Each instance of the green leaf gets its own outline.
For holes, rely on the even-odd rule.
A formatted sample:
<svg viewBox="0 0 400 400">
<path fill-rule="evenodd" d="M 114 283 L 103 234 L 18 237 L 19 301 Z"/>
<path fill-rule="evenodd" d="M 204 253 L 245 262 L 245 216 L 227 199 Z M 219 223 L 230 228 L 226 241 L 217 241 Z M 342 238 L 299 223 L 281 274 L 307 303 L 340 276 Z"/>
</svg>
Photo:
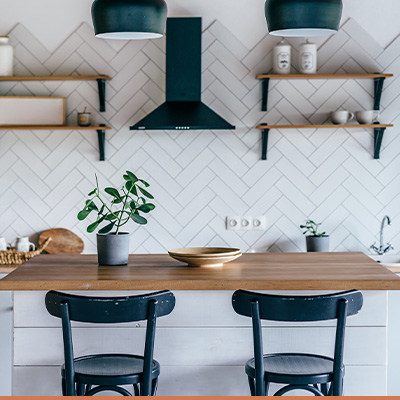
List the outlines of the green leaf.
<svg viewBox="0 0 400 400">
<path fill-rule="evenodd" d="M 143 217 L 139 215 L 134 213 L 134 214 L 131 215 L 131 219 L 136 223 L 142 225 L 143 225 L 147 224 L 147 220 Z"/>
<path fill-rule="evenodd" d="M 128 175 L 123 175 L 123 178 L 127 181 L 131 180 L 130 179 Z"/>
<path fill-rule="evenodd" d="M 77 216 L 78 220 L 81 221 L 85 220 L 91 212 L 93 210 L 89 210 L 85 209 L 81 211 L 80 211 Z"/>
<path fill-rule="evenodd" d="M 91 233 L 95 231 L 99 224 L 99 222 L 97 221 L 93 223 L 88 226 L 87 231 L 89 233 Z"/>
<path fill-rule="evenodd" d="M 134 201 L 132 201 L 129 203 L 129 207 L 133 210 L 136 210 L 138 208 L 138 204 Z"/>
<path fill-rule="evenodd" d="M 119 214 L 120 214 L 120 211 L 118 211 L 114 213 L 108 213 L 110 214 L 106 215 L 105 220 L 109 221 L 113 221 L 117 219 Z"/>
<path fill-rule="evenodd" d="M 120 194 L 118 190 L 114 188 L 109 187 L 105 189 L 105 192 L 115 197 L 116 198 L 120 199 L 121 198 Z"/>
<path fill-rule="evenodd" d="M 126 173 L 128 176 L 131 182 L 135 183 L 138 181 L 138 177 L 137 179 L 136 175 L 129 171 L 126 171 Z"/>
<path fill-rule="evenodd" d="M 138 186 L 138 188 L 143 195 L 150 199 L 154 199 L 154 197 L 148 192 L 144 189 Z"/>
<path fill-rule="evenodd" d="M 88 196 L 91 196 L 95 194 L 97 190 L 98 189 L 95 189 L 89 193 Z"/>
<path fill-rule="evenodd" d="M 88 210 L 92 210 L 90 211 L 94 210 L 98 211 L 98 208 L 93 201 L 89 201 L 86 206 Z"/>
<path fill-rule="evenodd" d="M 141 179 L 138 180 L 146 186 L 144 187 L 148 187 L 151 185 L 149 183 Z"/>
<path fill-rule="evenodd" d="M 133 182 L 129 181 L 130 182 L 127 182 L 125 186 L 127 190 L 131 193 L 136 196 L 138 196 L 135 184 Z"/>
<path fill-rule="evenodd" d="M 147 204 L 142 204 L 139 208 L 138 206 L 138 210 L 144 212 L 144 213 L 148 213 L 155 209 L 155 205 L 154 204 L 146 203 Z"/>
<path fill-rule="evenodd" d="M 119 204 L 123 202 L 123 201 L 120 197 L 119 199 L 115 198 L 112 200 L 112 204 Z"/>
<path fill-rule="evenodd" d="M 100 210 L 99 213 L 99 214 L 103 214 L 105 207 L 105 205 L 103 205 Z"/>
<path fill-rule="evenodd" d="M 108 225 L 107 225 L 100 230 L 99 229 L 99 233 L 103 234 L 108 233 L 112 230 L 115 224 L 115 222 L 113 222 Z"/>
</svg>

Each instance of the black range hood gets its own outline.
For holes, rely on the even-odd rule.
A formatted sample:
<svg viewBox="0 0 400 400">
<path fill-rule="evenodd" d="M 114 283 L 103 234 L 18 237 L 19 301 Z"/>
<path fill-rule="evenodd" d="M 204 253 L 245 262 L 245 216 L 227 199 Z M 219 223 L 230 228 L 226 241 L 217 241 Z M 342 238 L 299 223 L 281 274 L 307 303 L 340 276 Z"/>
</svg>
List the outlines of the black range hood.
<svg viewBox="0 0 400 400">
<path fill-rule="evenodd" d="M 202 18 L 167 18 L 166 53 L 166 102 L 130 128 L 132 130 L 232 130 L 236 127 L 230 124 L 201 101 L 201 81 L 202 25 Z"/>
</svg>

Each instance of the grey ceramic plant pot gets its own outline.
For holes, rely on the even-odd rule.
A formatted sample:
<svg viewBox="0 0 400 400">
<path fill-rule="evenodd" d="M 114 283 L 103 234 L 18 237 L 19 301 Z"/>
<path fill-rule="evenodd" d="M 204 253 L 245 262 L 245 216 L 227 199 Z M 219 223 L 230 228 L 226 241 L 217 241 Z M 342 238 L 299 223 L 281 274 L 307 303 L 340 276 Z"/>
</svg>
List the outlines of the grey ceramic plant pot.
<svg viewBox="0 0 400 400">
<path fill-rule="evenodd" d="M 113 233 L 109 234 L 97 234 L 97 241 L 98 261 L 99 265 L 106 265 L 111 266 L 124 265 L 128 264 L 130 235 L 129 233 L 124 232 L 117 234 Z"/>
<path fill-rule="evenodd" d="M 306 238 L 307 252 L 329 252 L 330 237 L 328 236 L 316 237 L 318 236 L 307 236 Z"/>
</svg>

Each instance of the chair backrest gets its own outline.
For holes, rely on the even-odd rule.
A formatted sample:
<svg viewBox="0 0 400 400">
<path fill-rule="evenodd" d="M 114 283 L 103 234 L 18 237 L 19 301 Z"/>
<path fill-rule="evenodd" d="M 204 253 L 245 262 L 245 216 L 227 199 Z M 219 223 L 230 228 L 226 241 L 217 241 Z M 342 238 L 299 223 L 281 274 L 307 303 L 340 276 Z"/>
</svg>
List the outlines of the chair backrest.
<svg viewBox="0 0 400 400">
<path fill-rule="evenodd" d="M 157 317 L 165 316 L 171 313 L 175 305 L 175 298 L 172 292 L 166 291 L 135 296 L 123 297 L 90 297 L 67 294 L 55 291 L 51 291 L 47 293 L 45 301 L 48 312 L 52 315 L 56 317 L 62 318 L 62 309 L 61 304 L 68 303 L 69 313 L 69 320 L 74 321 L 92 323 L 118 323 L 142 321 L 148 319 L 148 307 L 150 302 L 157 301 Z"/>
<path fill-rule="evenodd" d="M 75 381 L 74 358 L 71 327 L 71 321 L 94 323 L 118 323 L 142 321 L 147 320 L 144 354 L 143 381 L 141 385 L 141 396 L 151 396 L 153 359 L 156 321 L 157 317 L 165 316 L 171 313 L 175 306 L 175 297 L 171 291 L 164 291 L 142 295 L 123 297 L 92 297 L 72 295 L 50 290 L 46 295 L 45 302 L 48 312 L 52 315 L 62 319 L 65 366 L 65 387 L 67 396 L 76 396 Z"/>
<path fill-rule="evenodd" d="M 341 395 L 341 383 L 344 372 L 343 357 L 346 318 L 359 312 L 363 304 L 363 297 L 360 291 L 355 290 L 327 295 L 307 296 L 282 296 L 257 293 L 242 290 L 238 290 L 233 294 L 232 303 L 234 309 L 238 314 L 252 318 L 255 367 L 255 381 L 256 395 L 261 396 L 265 395 L 263 349 L 261 320 L 265 320 L 285 322 L 313 322 L 331 320 L 337 320 L 333 372 L 332 395 Z"/>
<path fill-rule="evenodd" d="M 326 295 L 308 296 L 283 296 L 257 293 L 243 290 L 239 290 L 234 293 L 232 300 L 232 304 L 235 311 L 241 315 L 251 317 L 252 313 L 251 305 L 254 301 L 258 301 L 259 307 L 260 319 L 265 320 L 287 322 L 312 322 L 328 320 L 333 320 L 338 318 L 338 302 L 345 299 L 348 303 L 346 316 L 356 315 L 360 310 L 363 303 L 362 293 L 356 290 Z"/>
</svg>

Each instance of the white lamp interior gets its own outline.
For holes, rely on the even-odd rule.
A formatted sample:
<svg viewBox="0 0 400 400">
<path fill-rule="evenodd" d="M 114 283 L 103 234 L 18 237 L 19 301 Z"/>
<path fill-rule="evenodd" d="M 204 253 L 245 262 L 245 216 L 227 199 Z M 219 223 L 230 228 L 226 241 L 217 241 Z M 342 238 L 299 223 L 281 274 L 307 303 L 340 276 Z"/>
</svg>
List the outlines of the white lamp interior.
<svg viewBox="0 0 400 400">
<path fill-rule="evenodd" d="M 337 31 L 336 30 L 328 29 L 306 28 L 301 28 L 297 29 L 286 29 L 278 30 L 270 32 L 270 35 L 284 37 L 313 37 L 320 36 L 329 35 L 337 33 Z"/>
<path fill-rule="evenodd" d="M 153 39 L 160 38 L 164 35 L 161 34 L 148 32 L 107 32 L 109 33 L 104 33 L 98 34 L 95 36 L 102 39 L 119 40 L 132 40 L 149 39 Z"/>
</svg>

